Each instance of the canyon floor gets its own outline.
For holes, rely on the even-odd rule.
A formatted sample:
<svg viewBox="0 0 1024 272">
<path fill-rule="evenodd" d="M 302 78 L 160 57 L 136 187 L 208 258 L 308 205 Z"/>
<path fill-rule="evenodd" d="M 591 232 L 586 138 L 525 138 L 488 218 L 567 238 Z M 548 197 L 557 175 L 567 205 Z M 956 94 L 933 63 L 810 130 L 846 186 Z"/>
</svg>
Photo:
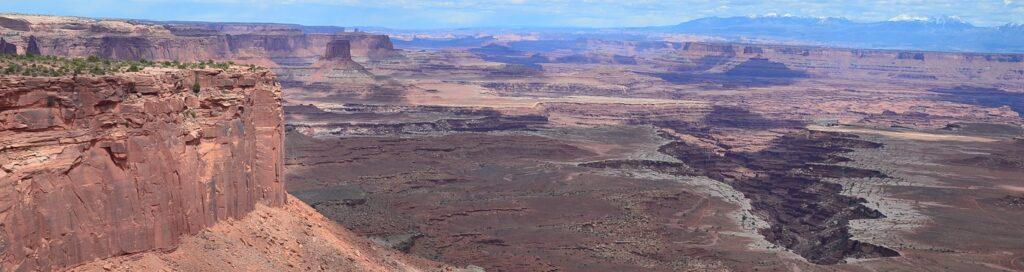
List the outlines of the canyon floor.
<svg viewBox="0 0 1024 272">
<path fill-rule="evenodd" d="M 405 50 L 401 57 L 362 63 L 370 76 L 346 76 L 284 81 L 288 191 L 334 221 L 383 245 L 427 259 L 459 266 L 474 265 L 490 271 L 511 271 L 850 270 L 1004 271 L 1024 269 L 1024 174 L 1024 142 L 1021 138 L 1020 92 L 1011 81 L 977 79 L 966 84 L 927 64 L 907 64 L 936 76 L 914 77 L 862 68 L 839 74 L 811 63 L 731 56 L 711 61 L 661 53 L 641 54 L 636 62 L 616 63 L 599 57 L 610 48 L 596 49 L 585 62 L 543 51 L 549 62 L 530 63 L 541 54 L 492 45 L 477 49 Z M 875 68 L 892 66 L 880 60 Z"/>
<path fill-rule="evenodd" d="M 1017 54 L 955 53 L 706 42 L 623 35 L 574 36 L 564 33 L 476 39 L 455 34 L 400 41 L 397 50 L 387 34 L 282 24 L 163 22 L 5 14 L 0 19 L 3 74 L 0 86 L 0 214 L 0 270 L 159 271 L 1024 271 L 1024 56 Z"/>
</svg>

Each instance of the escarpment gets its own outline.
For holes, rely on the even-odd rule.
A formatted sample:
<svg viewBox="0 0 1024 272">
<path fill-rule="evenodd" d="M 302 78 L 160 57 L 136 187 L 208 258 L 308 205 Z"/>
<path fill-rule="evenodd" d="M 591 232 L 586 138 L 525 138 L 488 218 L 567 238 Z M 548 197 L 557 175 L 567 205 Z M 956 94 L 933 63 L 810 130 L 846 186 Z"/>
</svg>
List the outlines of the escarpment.
<svg viewBox="0 0 1024 272">
<path fill-rule="evenodd" d="M 172 60 L 185 61 L 230 60 L 238 62 L 258 64 L 269 67 L 288 66 L 297 63 L 310 63 L 321 57 L 330 42 L 338 40 L 350 41 L 351 47 L 351 56 L 360 61 L 372 60 L 397 56 L 390 39 L 385 35 L 376 35 L 359 32 L 321 33 L 306 33 L 297 26 L 279 25 L 212 23 L 148 22 L 88 19 L 84 18 L 23 15 L 5 15 L 0 19 L 18 23 L 0 23 L 0 31 L 4 32 L 9 42 L 33 54 L 79 57 L 97 56 L 103 58 L 127 60 Z"/>
<path fill-rule="evenodd" d="M 142 252 L 173 249 L 185 235 L 195 234 L 220 221 L 243 217 L 259 205 L 277 207 L 285 204 L 287 197 L 282 179 L 283 129 L 280 87 L 271 73 L 263 69 L 246 69 L 235 66 L 225 70 L 149 68 L 139 72 L 87 77 L 0 77 L 0 244 L 0 271 L 60 270 L 103 258 Z"/>
<path fill-rule="evenodd" d="M 701 42 L 688 42 L 672 53 L 684 59 L 684 65 L 675 68 L 681 72 L 703 72 L 713 75 L 722 75 L 732 77 L 749 77 L 753 76 L 776 79 L 775 85 L 780 78 L 804 78 L 809 77 L 843 79 L 854 79 L 869 78 L 897 83 L 912 82 L 919 84 L 951 84 L 968 81 L 990 84 L 1009 89 L 1020 89 L 1024 87 L 1019 80 L 1012 80 L 1016 71 L 1020 70 L 1021 54 L 924 52 L 871 49 L 853 49 L 788 45 L 761 45 L 725 44 Z M 674 82 L 691 83 L 695 81 L 722 81 L 715 77 L 700 77 L 696 79 L 688 75 L 681 78 L 669 78 Z M 752 85 L 772 85 L 768 84 L 747 84 Z"/>
</svg>

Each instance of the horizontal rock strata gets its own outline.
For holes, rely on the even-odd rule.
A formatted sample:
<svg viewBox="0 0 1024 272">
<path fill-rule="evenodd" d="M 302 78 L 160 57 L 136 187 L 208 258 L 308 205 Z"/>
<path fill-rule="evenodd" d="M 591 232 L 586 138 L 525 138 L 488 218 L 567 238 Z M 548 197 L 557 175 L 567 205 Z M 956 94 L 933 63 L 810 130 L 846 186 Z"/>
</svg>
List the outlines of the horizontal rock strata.
<svg viewBox="0 0 1024 272">
<path fill-rule="evenodd" d="M 219 221 L 244 216 L 260 203 L 272 206 L 281 206 L 287 201 L 282 179 L 283 129 L 279 86 L 268 70 L 178 70 L 157 68 L 135 73 L 96 77 L 0 77 L 0 271 L 60 270 L 97 259 L 133 253 L 174 248 L 183 235 L 194 234 Z M 200 87 L 197 93 L 192 89 L 196 82 Z"/>
</svg>

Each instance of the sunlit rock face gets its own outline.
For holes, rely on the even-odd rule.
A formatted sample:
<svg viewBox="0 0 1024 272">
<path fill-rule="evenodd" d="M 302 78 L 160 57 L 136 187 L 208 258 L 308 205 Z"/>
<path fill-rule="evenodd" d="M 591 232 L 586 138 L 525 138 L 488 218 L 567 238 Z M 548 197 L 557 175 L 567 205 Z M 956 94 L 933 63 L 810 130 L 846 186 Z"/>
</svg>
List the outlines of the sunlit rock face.
<svg viewBox="0 0 1024 272">
<path fill-rule="evenodd" d="M 336 40 L 328 43 L 326 47 L 327 47 L 324 57 L 325 60 L 351 60 L 351 56 L 350 52 L 351 48 L 349 40 Z"/>
<path fill-rule="evenodd" d="M 0 77 L 0 244 L 0 270 L 9 271 L 59 270 L 101 258 L 141 252 L 174 248 L 184 235 L 194 234 L 222 220 L 243 217 L 258 205 L 281 206 L 287 201 L 282 178 L 283 128 L 279 85 L 270 71 L 235 68 L 227 70 L 187 70 L 148 68 L 142 72 L 93 77 Z M 198 93 L 192 89 L 195 83 L 200 86 Z"/>
<path fill-rule="evenodd" d="M 387 35 L 376 35 L 359 32 L 317 33 L 306 33 L 296 26 L 269 24 L 176 23 L 97 20 L 83 18 L 22 15 L 6 15 L 0 18 L 0 29 L 7 33 L 10 42 L 32 54 L 77 57 L 97 56 L 110 59 L 199 61 L 204 60 L 229 60 L 272 67 L 301 59 L 312 61 L 323 56 L 324 50 L 331 41 L 344 40 L 350 43 L 350 56 L 360 61 L 372 60 L 392 57 L 398 55 Z"/>
</svg>

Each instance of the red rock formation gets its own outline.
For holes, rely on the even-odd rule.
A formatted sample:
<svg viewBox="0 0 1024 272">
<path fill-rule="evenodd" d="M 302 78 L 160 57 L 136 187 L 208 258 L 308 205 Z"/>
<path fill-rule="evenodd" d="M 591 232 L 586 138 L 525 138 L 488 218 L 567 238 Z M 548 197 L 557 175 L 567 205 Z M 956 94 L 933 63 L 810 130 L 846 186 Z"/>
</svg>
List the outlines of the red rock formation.
<svg viewBox="0 0 1024 272">
<path fill-rule="evenodd" d="M 24 20 L 15 19 L 4 17 L 0 17 L 0 27 L 20 31 L 30 31 L 30 26 L 28 22 Z"/>
<path fill-rule="evenodd" d="M 415 256 L 388 249 L 355 234 L 320 214 L 311 207 L 290 195 L 287 205 L 276 207 L 260 205 L 244 219 L 220 222 L 196 235 L 184 238 L 178 248 L 171 252 L 152 252 L 106 259 L 88 263 L 70 270 L 83 272 L 92 271 L 293 271 L 299 272 L 312 271 L 350 271 L 355 272 L 428 271 L 447 272 L 464 271 Z"/>
<path fill-rule="evenodd" d="M 1021 65 L 1024 61 L 1024 54 L 1014 54 L 928 52 L 834 48 L 785 45 L 756 45 L 725 43 L 688 42 L 683 44 L 682 49 L 673 51 L 679 56 L 687 60 L 690 64 L 680 67 L 675 67 L 677 71 L 718 73 L 727 71 L 750 61 L 761 59 L 784 65 L 790 69 L 801 72 L 813 77 L 823 77 L 839 79 L 862 80 L 866 78 L 882 82 L 947 85 L 958 84 L 969 81 L 978 84 L 990 84 L 1000 88 L 1017 91 L 1024 90 L 1024 81 L 1016 80 L 1024 77 Z M 752 69 L 750 74 L 779 74 L 776 65 L 762 66 L 747 68 L 770 68 L 763 71 Z"/>
<path fill-rule="evenodd" d="M 290 82 L 310 82 L 333 83 L 350 83 L 369 80 L 372 80 L 372 74 L 361 65 L 353 60 L 351 52 L 350 40 L 334 40 L 327 43 L 323 52 L 311 65 L 305 66 L 279 66 L 275 71 L 286 85 Z"/>
<path fill-rule="evenodd" d="M 29 55 L 41 55 L 40 49 L 39 48 L 35 37 L 33 36 L 29 36 L 27 43 L 26 50 L 26 54 Z"/>
<path fill-rule="evenodd" d="M 323 59 L 328 60 L 351 60 L 350 46 L 350 42 L 347 40 L 335 40 L 328 43 L 326 51 Z"/>
<path fill-rule="evenodd" d="M 11 55 L 17 54 L 17 49 L 15 45 L 10 43 L 8 43 L 2 38 L 0 38 L 0 54 L 4 54 Z"/>
<path fill-rule="evenodd" d="M 700 53 L 719 54 L 732 55 L 736 53 L 737 50 L 735 50 L 733 45 L 727 44 L 716 44 L 706 43 L 688 42 L 684 44 L 683 50 L 685 51 L 702 52 Z"/>
<path fill-rule="evenodd" d="M 282 177 L 283 132 L 279 85 L 269 71 L 249 72 L 233 69 L 227 71 L 151 69 L 142 72 L 111 76 L 70 78 L 0 77 L 0 243 L 0 271 L 54 270 L 71 267 L 93 260 L 126 254 L 174 248 L 183 235 L 194 234 L 222 220 L 244 216 L 259 204 L 279 206 L 287 202 Z M 203 87 L 197 95 L 189 88 L 197 81 Z"/>
<path fill-rule="evenodd" d="M 336 35 L 340 38 L 349 40 L 351 45 L 352 51 L 351 53 L 353 57 L 372 59 L 381 59 L 396 56 L 397 54 L 390 39 L 385 35 L 373 35 L 362 33 L 347 33 Z"/>
<path fill-rule="evenodd" d="M 9 19 L 27 23 L 30 27 L 10 27 L 0 23 L 0 29 L 7 35 L 18 37 L 19 46 L 39 48 L 31 53 L 72 57 L 96 56 L 114 59 L 134 59 L 194 61 L 217 60 L 230 60 L 238 62 L 253 63 L 274 67 L 281 63 L 285 65 L 298 59 L 311 63 L 321 57 L 328 43 L 337 40 L 349 40 L 351 49 L 351 55 L 360 60 L 371 60 L 395 56 L 396 52 L 389 38 L 385 35 L 374 35 L 362 33 L 308 34 L 293 26 L 270 24 L 226 24 L 204 23 L 185 24 L 173 23 L 145 23 L 118 21 L 106 21 L 67 17 L 11 15 Z"/>
</svg>

